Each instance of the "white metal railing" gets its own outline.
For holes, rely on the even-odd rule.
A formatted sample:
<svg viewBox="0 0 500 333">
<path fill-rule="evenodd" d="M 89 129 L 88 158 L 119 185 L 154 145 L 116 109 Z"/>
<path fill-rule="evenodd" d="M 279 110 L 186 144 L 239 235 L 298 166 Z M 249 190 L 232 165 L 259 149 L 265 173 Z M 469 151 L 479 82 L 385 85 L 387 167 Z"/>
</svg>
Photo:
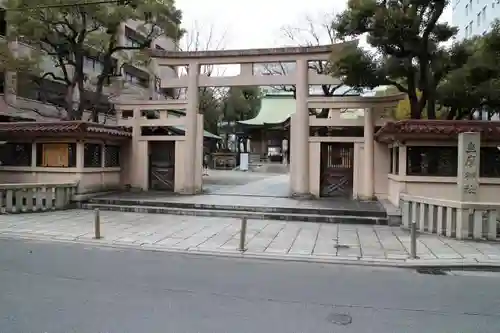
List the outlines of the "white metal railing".
<svg viewBox="0 0 500 333">
<path fill-rule="evenodd" d="M 63 209 L 67 208 L 71 202 L 72 196 L 76 193 L 77 183 L 56 183 L 52 184 L 32 183 L 20 183 L 18 184 L 0 184 L 0 214 L 18 213 L 44 211 L 50 210 Z"/>
<path fill-rule="evenodd" d="M 468 202 L 445 200 L 401 194 L 402 214 L 402 223 L 404 227 L 409 228 L 411 223 L 416 223 L 417 231 L 431 233 L 459 239 L 492 240 L 497 240 L 500 232 L 499 221 L 500 203 Z"/>
</svg>

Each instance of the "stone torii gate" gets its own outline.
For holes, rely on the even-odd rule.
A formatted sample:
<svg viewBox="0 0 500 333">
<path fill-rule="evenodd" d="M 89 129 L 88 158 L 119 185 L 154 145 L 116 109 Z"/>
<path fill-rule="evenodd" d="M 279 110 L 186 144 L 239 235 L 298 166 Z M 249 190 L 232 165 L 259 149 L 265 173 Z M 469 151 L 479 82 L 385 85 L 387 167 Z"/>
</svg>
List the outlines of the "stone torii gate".
<svg viewBox="0 0 500 333">
<path fill-rule="evenodd" d="M 309 89 L 310 85 L 336 85 L 340 83 L 338 79 L 310 71 L 308 65 L 309 61 L 326 61 L 338 54 L 346 47 L 356 45 L 357 41 L 323 46 L 303 47 L 294 47 L 263 49 L 209 51 L 194 51 L 186 52 L 174 51 L 152 50 L 151 54 L 158 67 L 170 67 L 187 66 L 188 74 L 175 79 L 161 77 L 161 88 L 187 88 L 187 97 L 185 101 L 178 101 L 186 104 L 184 150 L 182 161 L 176 161 L 181 167 L 183 174 L 183 193 L 192 194 L 201 192 L 202 183 L 200 175 L 202 171 L 200 163 L 195 163 L 201 156 L 202 147 L 197 136 L 201 135 L 198 122 L 202 119 L 198 115 L 198 88 L 203 87 L 271 86 L 292 85 L 296 86 L 296 114 L 292 117 L 291 128 L 291 140 L 293 147 L 290 158 L 291 170 L 291 194 L 295 196 L 310 196 L 309 161 L 309 106 Z M 295 72 L 283 75 L 260 75 L 254 71 L 254 64 L 261 63 L 295 63 Z M 208 76 L 200 74 L 200 65 L 233 65 L 238 63 L 241 69 L 239 76 L 227 77 Z M 367 134 L 373 141 L 373 125 L 371 132 Z"/>
</svg>

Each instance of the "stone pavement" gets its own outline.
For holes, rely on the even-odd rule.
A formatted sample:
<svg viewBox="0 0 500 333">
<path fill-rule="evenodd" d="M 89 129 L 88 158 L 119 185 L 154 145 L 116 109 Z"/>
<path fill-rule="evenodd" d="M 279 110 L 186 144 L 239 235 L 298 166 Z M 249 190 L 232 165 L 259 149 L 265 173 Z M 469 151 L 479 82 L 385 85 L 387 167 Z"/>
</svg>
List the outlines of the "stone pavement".
<svg viewBox="0 0 500 333">
<path fill-rule="evenodd" d="M 287 260 L 396 266 L 435 265 L 442 266 L 479 265 L 500 266 L 500 243 L 472 242 L 454 240 L 423 234 L 418 237 L 418 260 L 409 259 L 410 238 L 408 233 L 398 227 L 333 224 L 325 224 L 306 222 L 289 222 L 258 220 L 248 220 L 246 252 L 242 254 L 237 249 L 239 242 L 240 221 L 232 218 L 218 218 L 131 213 L 105 211 L 101 212 L 102 229 L 103 240 L 93 240 L 93 211 L 81 210 L 64 211 L 0 216 L 0 238 L 23 238 L 62 241 L 70 241 L 120 247 L 129 247 L 149 250 L 186 252 L 191 253 Z"/>
<path fill-rule="evenodd" d="M 261 196 L 241 195 L 210 194 L 206 194 L 187 196 L 180 196 L 165 194 L 165 192 L 145 191 L 147 192 L 132 192 L 114 193 L 93 198 L 97 201 L 115 200 L 127 202 L 132 205 L 136 202 L 140 202 L 148 205 L 150 204 L 154 206 L 164 203 L 170 204 L 199 205 L 213 206 L 214 210 L 218 206 L 230 206 L 272 208 L 293 208 L 313 210 L 320 210 L 327 209 L 357 211 L 372 212 L 384 212 L 383 207 L 377 202 L 368 202 L 337 198 L 329 198 L 309 200 L 299 200 L 290 198 Z"/>
<path fill-rule="evenodd" d="M 279 175 L 266 173 L 254 172 L 247 172 L 227 170 L 208 170 L 208 176 L 203 176 L 203 188 L 208 193 L 218 195 L 225 195 L 271 197 L 288 197 L 290 194 L 290 186 L 289 184 L 290 178 L 289 174 L 283 174 Z"/>
</svg>

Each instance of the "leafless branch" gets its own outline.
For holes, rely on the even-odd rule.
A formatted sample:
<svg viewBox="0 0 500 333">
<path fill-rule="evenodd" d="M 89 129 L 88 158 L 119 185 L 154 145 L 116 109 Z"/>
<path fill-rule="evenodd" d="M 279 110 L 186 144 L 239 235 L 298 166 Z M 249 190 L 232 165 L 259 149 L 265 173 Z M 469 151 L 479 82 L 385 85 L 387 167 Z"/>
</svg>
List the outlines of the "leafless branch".
<svg viewBox="0 0 500 333">
<path fill-rule="evenodd" d="M 336 33 L 332 26 L 335 16 L 335 12 L 330 12 L 325 14 L 323 13 L 315 17 L 310 15 L 306 15 L 301 22 L 295 25 L 287 25 L 282 27 L 281 30 L 283 36 L 291 46 L 314 46 L 332 44 L 339 42 Z M 278 64 L 266 64 L 264 67 L 264 75 L 288 75 L 292 70 L 291 65 L 287 66 L 287 64 L 280 63 Z M 309 69 L 314 71 L 318 74 L 328 74 L 326 61 L 309 62 Z M 336 90 L 343 85 L 321 85 L 322 93 L 326 96 L 330 96 L 334 95 Z M 273 88 L 280 91 L 293 92 L 295 97 L 295 86 L 278 86 Z"/>
<path fill-rule="evenodd" d="M 212 24 L 208 27 L 201 27 L 198 21 L 195 21 L 191 29 L 189 29 L 181 41 L 180 50 L 183 51 L 197 51 L 220 50 L 225 48 L 227 37 L 227 29 L 220 34 L 217 32 L 214 24 Z M 221 72 L 214 73 L 214 65 L 206 65 L 201 67 L 201 73 L 205 75 L 210 76 L 214 74 L 219 75 L 224 75 L 223 71 Z M 187 72 L 187 68 L 183 69 L 188 73 Z"/>
<path fill-rule="evenodd" d="M 194 21 L 192 28 L 187 30 L 187 32 L 184 36 L 179 47 L 181 51 L 197 51 L 220 50 L 224 49 L 227 41 L 227 29 L 224 30 L 219 34 L 213 23 L 208 27 L 200 25 L 198 21 Z M 225 73 L 225 69 L 219 69 L 212 65 L 203 65 L 200 69 L 200 74 L 208 76 L 223 76 Z M 201 89 L 203 94 L 208 89 L 212 89 L 215 95 L 221 95 L 224 93 L 223 88 L 217 87 L 205 87 Z M 180 67 L 180 75 L 185 75 L 188 71 L 188 67 Z M 179 89 L 178 92 L 179 96 L 186 91 Z"/>
</svg>

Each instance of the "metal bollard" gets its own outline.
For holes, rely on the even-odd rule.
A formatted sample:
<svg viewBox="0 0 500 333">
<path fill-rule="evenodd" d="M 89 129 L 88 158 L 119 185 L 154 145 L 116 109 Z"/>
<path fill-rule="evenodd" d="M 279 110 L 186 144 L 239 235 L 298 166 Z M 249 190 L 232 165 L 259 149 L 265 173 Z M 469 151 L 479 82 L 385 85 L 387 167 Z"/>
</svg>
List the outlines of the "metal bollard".
<svg viewBox="0 0 500 333">
<path fill-rule="evenodd" d="M 411 247 L 410 252 L 410 258 L 413 259 L 417 259 L 417 230 L 416 221 L 412 221 L 412 222 L 410 225 L 410 237 L 411 242 L 410 247 Z"/>
<path fill-rule="evenodd" d="M 101 239 L 100 222 L 100 212 L 98 208 L 94 209 L 94 218 L 95 216 L 94 225 L 95 239 Z"/>
<path fill-rule="evenodd" d="M 246 217 L 242 217 L 241 221 L 240 238 L 239 247 L 239 251 L 243 252 L 246 251 L 245 244 L 246 233 L 247 225 L 247 219 Z"/>
</svg>

